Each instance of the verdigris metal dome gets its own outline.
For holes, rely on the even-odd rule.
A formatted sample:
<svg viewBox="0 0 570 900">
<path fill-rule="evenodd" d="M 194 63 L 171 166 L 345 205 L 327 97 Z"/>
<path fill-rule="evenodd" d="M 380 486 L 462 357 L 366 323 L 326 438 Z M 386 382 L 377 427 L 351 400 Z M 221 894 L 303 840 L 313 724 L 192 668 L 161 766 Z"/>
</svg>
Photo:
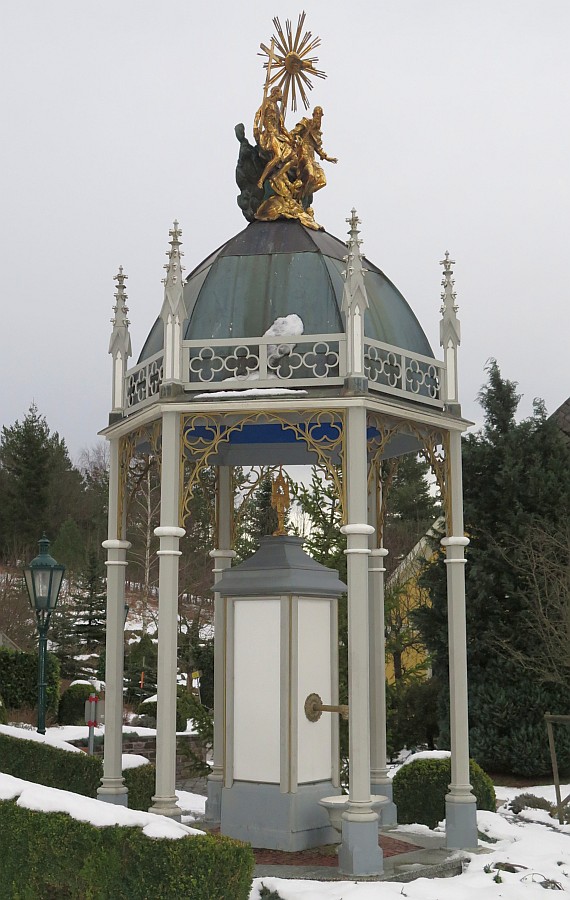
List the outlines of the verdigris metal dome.
<svg viewBox="0 0 570 900">
<path fill-rule="evenodd" d="M 298 221 L 253 222 L 200 263 L 185 280 L 184 294 L 188 316 L 183 330 L 184 340 L 239 339 L 263 335 L 277 318 L 295 314 L 302 318 L 305 334 L 331 334 L 345 331 L 341 311 L 347 248 L 344 242 L 326 232 L 308 229 Z M 363 263 L 367 271 L 365 283 L 369 304 L 364 320 L 366 337 L 429 357 L 435 356 L 414 313 L 401 293 L 376 265 L 364 258 Z M 141 351 L 139 363 L 162 350 L 164 330 L 162 321 L 157 319 Z"/>
</svg>

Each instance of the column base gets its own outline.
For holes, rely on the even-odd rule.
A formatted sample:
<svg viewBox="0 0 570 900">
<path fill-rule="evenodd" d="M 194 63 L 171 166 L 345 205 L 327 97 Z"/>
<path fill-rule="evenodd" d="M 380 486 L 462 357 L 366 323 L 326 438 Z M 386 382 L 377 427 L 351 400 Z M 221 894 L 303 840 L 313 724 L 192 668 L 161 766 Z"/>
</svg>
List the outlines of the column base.
<svg viewBox="0 0 570 900">
<path fill-rule="evenodd" d="M 221 820 L 222 791 L 223 785 L 222 778 L 216 776 L 210 775 L 207 781 L 207 798 L 205 808 L 205 816 L 204 821 L 210 825 L 220 824 Z"/>
<path fill-rule="evenodd" d="M 153 796 L 152 798 L 153 804 L 148 811 L 155 814 L 166 816 L 175 820 L 181 823 L 181 816 L 182 812 L 180 807 L 177 802 L 177 797 L 163 797 Z"/>
<path fill-rule="evenodd" d="M 371 783 L 371 796 L 383 796 L 387 798 L 387 802 L 380 807 L 378 811 L 380 822 L 380 827 L 385 827 L 392 826 L 397 824 L 397 808 L 393 800 L 393 789 L 391 780 L 384 783 Z"/>
<path fill-rule="evenodd" d="M 278 784 L 258 783 L 234 781 L 231 788 L 223 787 L 222 798 L 221 833 L 237 839 L 251 843 L 254 847 L 295 852 L 310 848 L 338 842 L 338 833 L 331 827 L 327 811 L 319 805 L 319 799 L 330 795 L 336 790 L 330 781 L 301 784 L 295 793 L 282 793 Z"/>
<path fill-rule="evenodd" d="M 457 802 L 447 795 L 446 800 L 446 849 L 476 849 L 478 845 L 477 818 L 476 801 L 474 797 L 472 802 Z"/>
<path fill-rule="evenodd" d="M 122 777 L 118 778 L 107 778 L 103 777 L 101 783 L 97 791 L 97 799 L 112 804 L 128 807 L 128 789 L 125 785 Z"/>
<path fill-rule="evenodd" d="M 383 873 L 383 853 L 378 844 L 378 821 L 371 821 L 357 822 L 343 818 L 342 825 L 342 842 L 338 850 L 339 871 L 343 874 L 353 876 L 366 876 L 379 875 Z"/>
</svg>

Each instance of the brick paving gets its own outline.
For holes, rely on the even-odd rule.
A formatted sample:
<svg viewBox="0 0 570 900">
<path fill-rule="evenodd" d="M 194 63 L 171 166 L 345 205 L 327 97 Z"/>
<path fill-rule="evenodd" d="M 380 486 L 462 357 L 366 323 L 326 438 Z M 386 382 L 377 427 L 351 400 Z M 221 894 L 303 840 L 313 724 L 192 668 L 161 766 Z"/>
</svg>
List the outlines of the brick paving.
<svg viewBox="0 0 570 900">
<path fill-rule="evenodd" d="M 338 862 L 335 845 L 295 852 L 289 852 L 277 850 L 253 849 L 256 865 L 293 866 L 311 867 L 324 866 L 334 867 L 338 866 Z M 379 843 L 382 849 L 384 858 L 392 857 L 424 848 L 409 843 L 397 840 L 386 835 L 382 834 L 379 839 Z"/>
</svg>

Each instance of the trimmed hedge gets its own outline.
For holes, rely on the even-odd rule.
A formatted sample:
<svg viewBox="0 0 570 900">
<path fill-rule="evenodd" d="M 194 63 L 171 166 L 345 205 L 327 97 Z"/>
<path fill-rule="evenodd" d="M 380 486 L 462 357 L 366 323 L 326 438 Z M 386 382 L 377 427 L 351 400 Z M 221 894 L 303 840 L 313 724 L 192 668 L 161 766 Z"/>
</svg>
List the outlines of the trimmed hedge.
<svg viewBox="0 0 570 900">
<path fill-rule="evenodd" d="M 0 896 L 17 900 L 81 898 L 88 900 L 172 900 L 247 900 L 250 893 L 254 862 L 252 850 L 249 846 L 225 837 L 209 835 L 190 836 L 179 839 L 149 839 L 136 827 L 98 827 L 78 821 L 63 813 L 42 813 L 18 807 L 15 801 L 0 801 L 0 831 L 2 835 L 2 852 L 0 856 Z"/>
<path fill-rule="evenodd" d="M 100 757 L 91 757 L 84 753 L 74 753 L 42 743 L 0 734 L 0 771 L 25 780 L 95 798 L 103 775 L 103 763 Z M 155 791 L 155 766 L 148 764 L 138 767 L 126 769 L 123 773 L 125 784 L 129 790 L 129 808 L 147 811 L 152 804 L 152 797 Z"/>
<path fill-rule="evenodd" d="M 147 716 L 156 723 L 157 713 L 157 701 L 143 701 L 136 709 L 136 716 Z M 181 732 L 186 730 L 187 722 L 187 718 L 179 703 L 177 703 L 176 714 L 176 731 Z"/>
<path fill-rule="evenodd" d="M 91 694 L 97 693 L 94 687 L 86 684 L 76 684 L 70 686 L 62 695 L 60 700 L 58 712 L 58 723 L 64 725 L 85 725 L 85 703 Z"/>
<path fill-rule="evenodd" d="M 6 709 L 1 694 L 0 696 L 0 724 L 6 725 L 8 721 Z"/>
<path fill-rule="evenodd" d="M 445 797 L 448 792 L 451 779 L 451 758 L 416 759 L 401 767 L 393 778 L 393 798 L 398 810 L 398 822 L 402 824 L 424 824 L 431 828 L 435 828 L 439 822 L 445 818 Z M 494 788 L 491 779 L 474 760 L 470 760 L 470 780 L 479 810 L 496 811 L 496 800 Z"/>
<path fill-rule="evenodd" d="M 38 700 L 38 653 L 28 653 L 0 648 L 0 691 L 7 709 L 18 709 L 24 707 L 36 707 Z M 59 662 L 53 654 L 46 654 L 46 702 L 48 712 L 57 712 L 60 691 Z"/>
</svg>

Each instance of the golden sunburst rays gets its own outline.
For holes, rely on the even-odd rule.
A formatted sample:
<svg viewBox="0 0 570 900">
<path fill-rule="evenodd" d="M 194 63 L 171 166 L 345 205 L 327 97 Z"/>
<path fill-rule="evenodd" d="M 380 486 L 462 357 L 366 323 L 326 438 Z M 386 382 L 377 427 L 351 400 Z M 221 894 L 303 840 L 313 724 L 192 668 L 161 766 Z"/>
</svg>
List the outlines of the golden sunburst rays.
<svg viewBox="0 0 570 900">
<path fill-rule="evenodd" d="M 314 67 L 318 62 L 318 57 L 309 55 L 321 44 L 320 37 L 313 37 L 311 31 L 306 31 L 301 39 L 305 18 L 305 11 L 299 15 L 296 31 L 294 35 L 291 21 L 287 18 L 284 32 L 278 17 L 272 19 L 277 34 L 272 36 L 270 48 L 262 43 L 260 56 L 267 56 L 264 66 L 267 72 L 265 89 L 267 93 L 270 88 L 276 86 L 282 89 L 284 111 L 290 99 L 292 112 L 297 110 L 297 94 L 301 99 L 306 110 L 309 106 L 307 91 L 312 89 L 313 85 L 309 75 L 324 79 L 326 74 Z"/>
</svg>

